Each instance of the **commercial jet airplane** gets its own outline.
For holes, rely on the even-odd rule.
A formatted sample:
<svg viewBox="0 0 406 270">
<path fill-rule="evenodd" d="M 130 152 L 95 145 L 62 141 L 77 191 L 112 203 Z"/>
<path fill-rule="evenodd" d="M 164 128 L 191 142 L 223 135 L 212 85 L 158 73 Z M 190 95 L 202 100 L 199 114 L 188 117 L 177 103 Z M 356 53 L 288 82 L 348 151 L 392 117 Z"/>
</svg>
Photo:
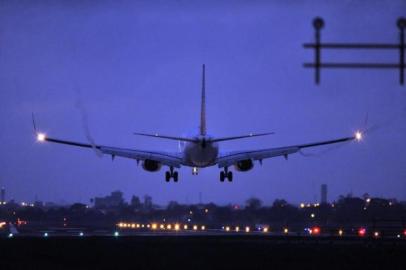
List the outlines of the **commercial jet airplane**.
<svg viewBox="0 0 406 270">
<path fill-rule="evenodd" d="M 203 65 L 200 122 L 200 129 L 198 135 L 191 137 L 178 137 L 155 134 L 133 133 L 136 135 L 180 141 L 186 143 L 182 152 L 170 152 L 129 149 L 100 145 L 70 141 L 49 137 L 45 133 L 38 132 L 33 118 L 34 129 L 39 142 L 49 142 L 93 149 L 104 154 L 111 155 L 112 159 L 117 156 L 136 160 L 137 162 L 142 161 L 142 166 L 146 171 L 153 172 L 159 171 L 163 165 L 170 168 L 165 173 L 165 178 L 168 183 L 172 177 L 175 183 L 178 181 L 178 172 L 174 169 L 183 166 L 192 167 L 192 174 L 197 175 L 198 169 L 216 165 L 222 169 L 220 173 L 220 180 L 222 183 L 226 179 L 231 182 L 233 179 L 233 173 L 228 169 L 232 166 L 238 171 L 245 172 L 251 170 L 254 166 L 254 161 L 259 161 L 260 165 L 264 159 L 281 156 L 287 159 L 289 155 L 296 153 L 306 148 L 314 147 L 351 141 L 360 141 L 363 136 L 362 132 L 358 131 L 352 136 L 318 142 L 247 151 L 237 151 L 226 153 L 220 153 L 218 143 L 226 141 L 263 136 L 273 134 L 273 132 L 227 137 L 215 137 L 207 135 L 206 122 L 205 72 L 205 65 Z"/>
</svg>

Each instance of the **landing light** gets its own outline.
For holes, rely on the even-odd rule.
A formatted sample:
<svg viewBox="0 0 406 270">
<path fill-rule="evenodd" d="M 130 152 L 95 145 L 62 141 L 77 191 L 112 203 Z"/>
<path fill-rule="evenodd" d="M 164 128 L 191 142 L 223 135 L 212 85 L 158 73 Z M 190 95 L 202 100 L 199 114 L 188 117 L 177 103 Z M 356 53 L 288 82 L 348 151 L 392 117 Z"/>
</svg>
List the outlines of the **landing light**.
<svg viewBox="0 0 406 270">
<path fill-rule="evenodd" d="M 47 136 L 43 133 L 38 133 L 37 136 L 37 141 L 43 142 L 44 140 L 45 142 L 46 137 Z"/>
<path fill-rule="evenodd" d="M 355 134 L 355 138 L 357 141 L 361 141 L 363 138 L 363 134 L 359 131 L 358 130 Z"/>
</svg>

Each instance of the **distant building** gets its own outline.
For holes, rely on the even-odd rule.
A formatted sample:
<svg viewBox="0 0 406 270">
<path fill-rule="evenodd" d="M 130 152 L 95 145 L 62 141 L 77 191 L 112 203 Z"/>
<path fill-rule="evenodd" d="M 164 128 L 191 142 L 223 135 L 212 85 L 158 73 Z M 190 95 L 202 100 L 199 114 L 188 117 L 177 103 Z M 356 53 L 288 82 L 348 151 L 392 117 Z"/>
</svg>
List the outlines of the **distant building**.
<svg viewBox="0 0 406 270">
<path fill-rule="evenodd" d="M 327 197 L 328 189 L 326 184 L 322 184 L 321 187 L 321 199 L 320 203 L 323 204 L 327 203 Z"/>
<path fill-rule="evenodd" d="M 94 200 L 94 204 L 95 208 L 112 208 L 117 207 L 123 204 L 124 204 L 124 202 L 123 193 L 120 191 L 113 191 L 109 196 L 101 197 L 96 197 Z"/>
<path fill-rule="evenodd" d="M 0 199 L 0 203 L 1 205 L 6 203 L 5 190 L 5 189 L 3 186 L 1 189 Z"/>
</svg>

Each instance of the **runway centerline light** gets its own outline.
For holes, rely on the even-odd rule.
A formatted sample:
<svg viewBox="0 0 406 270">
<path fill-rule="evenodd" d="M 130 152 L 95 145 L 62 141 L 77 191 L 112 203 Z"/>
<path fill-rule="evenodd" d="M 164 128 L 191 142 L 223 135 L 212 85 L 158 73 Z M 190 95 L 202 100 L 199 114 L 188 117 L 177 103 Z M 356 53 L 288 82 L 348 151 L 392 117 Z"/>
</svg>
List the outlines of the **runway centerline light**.
<svg viewBox="0 0 406 270">
<path fill-rule="evenodd" d="M 38 133 L 37 136 L 37 141 L 42 142 L 46 140 L 46 135 L 43 133 Z"/>
</svg>

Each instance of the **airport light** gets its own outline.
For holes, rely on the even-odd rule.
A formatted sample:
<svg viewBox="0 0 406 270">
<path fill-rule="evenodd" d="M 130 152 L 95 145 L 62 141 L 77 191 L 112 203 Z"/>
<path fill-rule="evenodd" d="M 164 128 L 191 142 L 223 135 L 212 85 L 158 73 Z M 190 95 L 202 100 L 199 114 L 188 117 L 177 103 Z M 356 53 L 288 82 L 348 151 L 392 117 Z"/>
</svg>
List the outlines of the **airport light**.
<svg viewBox="0 0 406 270">
<path fill-rule="evenodd" d="M 48 233 L 46 231 L 43 235 L 45 238 L 48 237 Z"/>
<path fill-rule="evenodd" d="M 170 224 L 168 224 L 167 227 L 168 230 L 171 230 L 172 229 L 172 225 Z"/>
<path fill-rule="evenodd" d="M 342 236 L 344 232 L 343 231 L 342 229 L 339 229 L 338 234 L 340 236 Z"/>
<path fill-rule="evenodd" d="M 205 211 L 206 215 L 209 211 L 209 209 L 206 208 Z"/>
<path fill-rule="evenodd" d="M 114 232 L 114 237 L 118 237 L 119 236 L 119 232 L 117 231 Z"/>
<path fill-rule="evenodd" d="M 315 214 L 313 213 L 311 213 L 310 217 L 313 218 L 315 218 Z"/>
<path fill-rule="evenodd" d="M 164 224 L 161 224 L 160 227 L 160 229 L 164 230 L 165 228 Z"/>
<path fill-rule="evenodd" d="M 309 230 L 310 234 L 315 235 L 319 235 L 320 233 L 320 227 L 316 227 L 318 226 L 314 227 L 313 228 Z"/>
<path fill-rule="evenodd" d="M 363 139 L 363 135 L 362 132 L 358 131 L 356 131 L 355 134 L 355 138 L 357 141 L 361 141 Z"/>
<path fill-rule="evenodd" d="M 188 228 L 188 225 L 184 225 L 183 228 L 185 230 L 189 229 Z"/>
<path fill-rule="evenodd" d="M 204 226 L 205 225 L 201 226 L 201 230 L 203 231 L 207 228 Z"/>
<path fill-rule="evenodd" d="M 246 226 L 248 227 L 245 227 L 245 232 L 248 233 L 250 232 L 250 227 Z"/>
<path fill-rule="evenodd" d="M 42 142 L 46 140 L 46 135 L 43 133 L 38 133 L 37 136 L 37 141 Z"/>
<path fill-rule="evenodd" d="M 264 227 L 263 230 L 264 233 L 267 233 L 269 231 L 268 227 Z"/>
<path fill-rule="evenodd" d="M 288 228 L 284 228 L 283 230 L 284 234 L 288 234 L 289 231 Z"/>
<path fill-rule="evenodd" d="M 8 238 L 12 238 L 14 236 L 13 233 L 9 233 L 8 236 Z"/>
<path fill-rule="evenodd" d="M 359 228 L 358 233 L 358 234 L 360 237 L 364 237 L 366 234 L 366 229 L 364 228 Z"/>
<path fill-rule="evenodd" d="M 0 222 L 0 229 L 6 225 L 6 222 Z"/>
<path fill-rule="evenodd" d="M 228 233 L 230 231 L 230 227 L 228 226 L 226 226 L 225 229 Z"/>
<path fill-rule="evenodd" d="M 196 225 L 194 225 L 193 228 L 193 230 L 196 230 L 194 231 L 198 230 L 198 226 Z"/>
<path fill-rule="evenodd" d="M 82 233 L 81 231 L 79 234 L 80 237 L 83 237 L 84 235 L 83 231 Z"/>
<path fill-rule="evenodd" d="M 140 224 L 136 224 L 136 228 L 140 228 Z"/>
<path fill-rule="evenodd" d="M 153 223 L 151 227 L 153 229 L 151 230 L 156 230 L 158 226 L 157 225 L 156 223 Z"/>
<path fill-rule="evenodd" d="M 181 230 L 180 229 L 180 225 L 179 224 L 175 224 L 174 229 L 177 231 Z"/>
<path fill-rule="evenodd" d="M 236 232 L 239 232 L 240 228 L 237 226 L 235 229 Z"/>
<path fill-rule="evenodd" d="M 400 238 L 401 237 L 399 233 L 397 236 L 397 238 Z"/>
<path fill-rule="evenodd" d="M 374 237 L 377 238 L 380 236 L 380 233 L 377 231 L 374 232 Z"/>
<path fill-rule="evenodd" d="M 305 206 L 304 202 L 303 204 L 302 202 L 300 205 L 300 208 L 304 208 Z"/>
<path fill-rule="evenodd" d="M 406 238 L 406 228 L 403 232 L 403 234 Z"/>
</svg>

